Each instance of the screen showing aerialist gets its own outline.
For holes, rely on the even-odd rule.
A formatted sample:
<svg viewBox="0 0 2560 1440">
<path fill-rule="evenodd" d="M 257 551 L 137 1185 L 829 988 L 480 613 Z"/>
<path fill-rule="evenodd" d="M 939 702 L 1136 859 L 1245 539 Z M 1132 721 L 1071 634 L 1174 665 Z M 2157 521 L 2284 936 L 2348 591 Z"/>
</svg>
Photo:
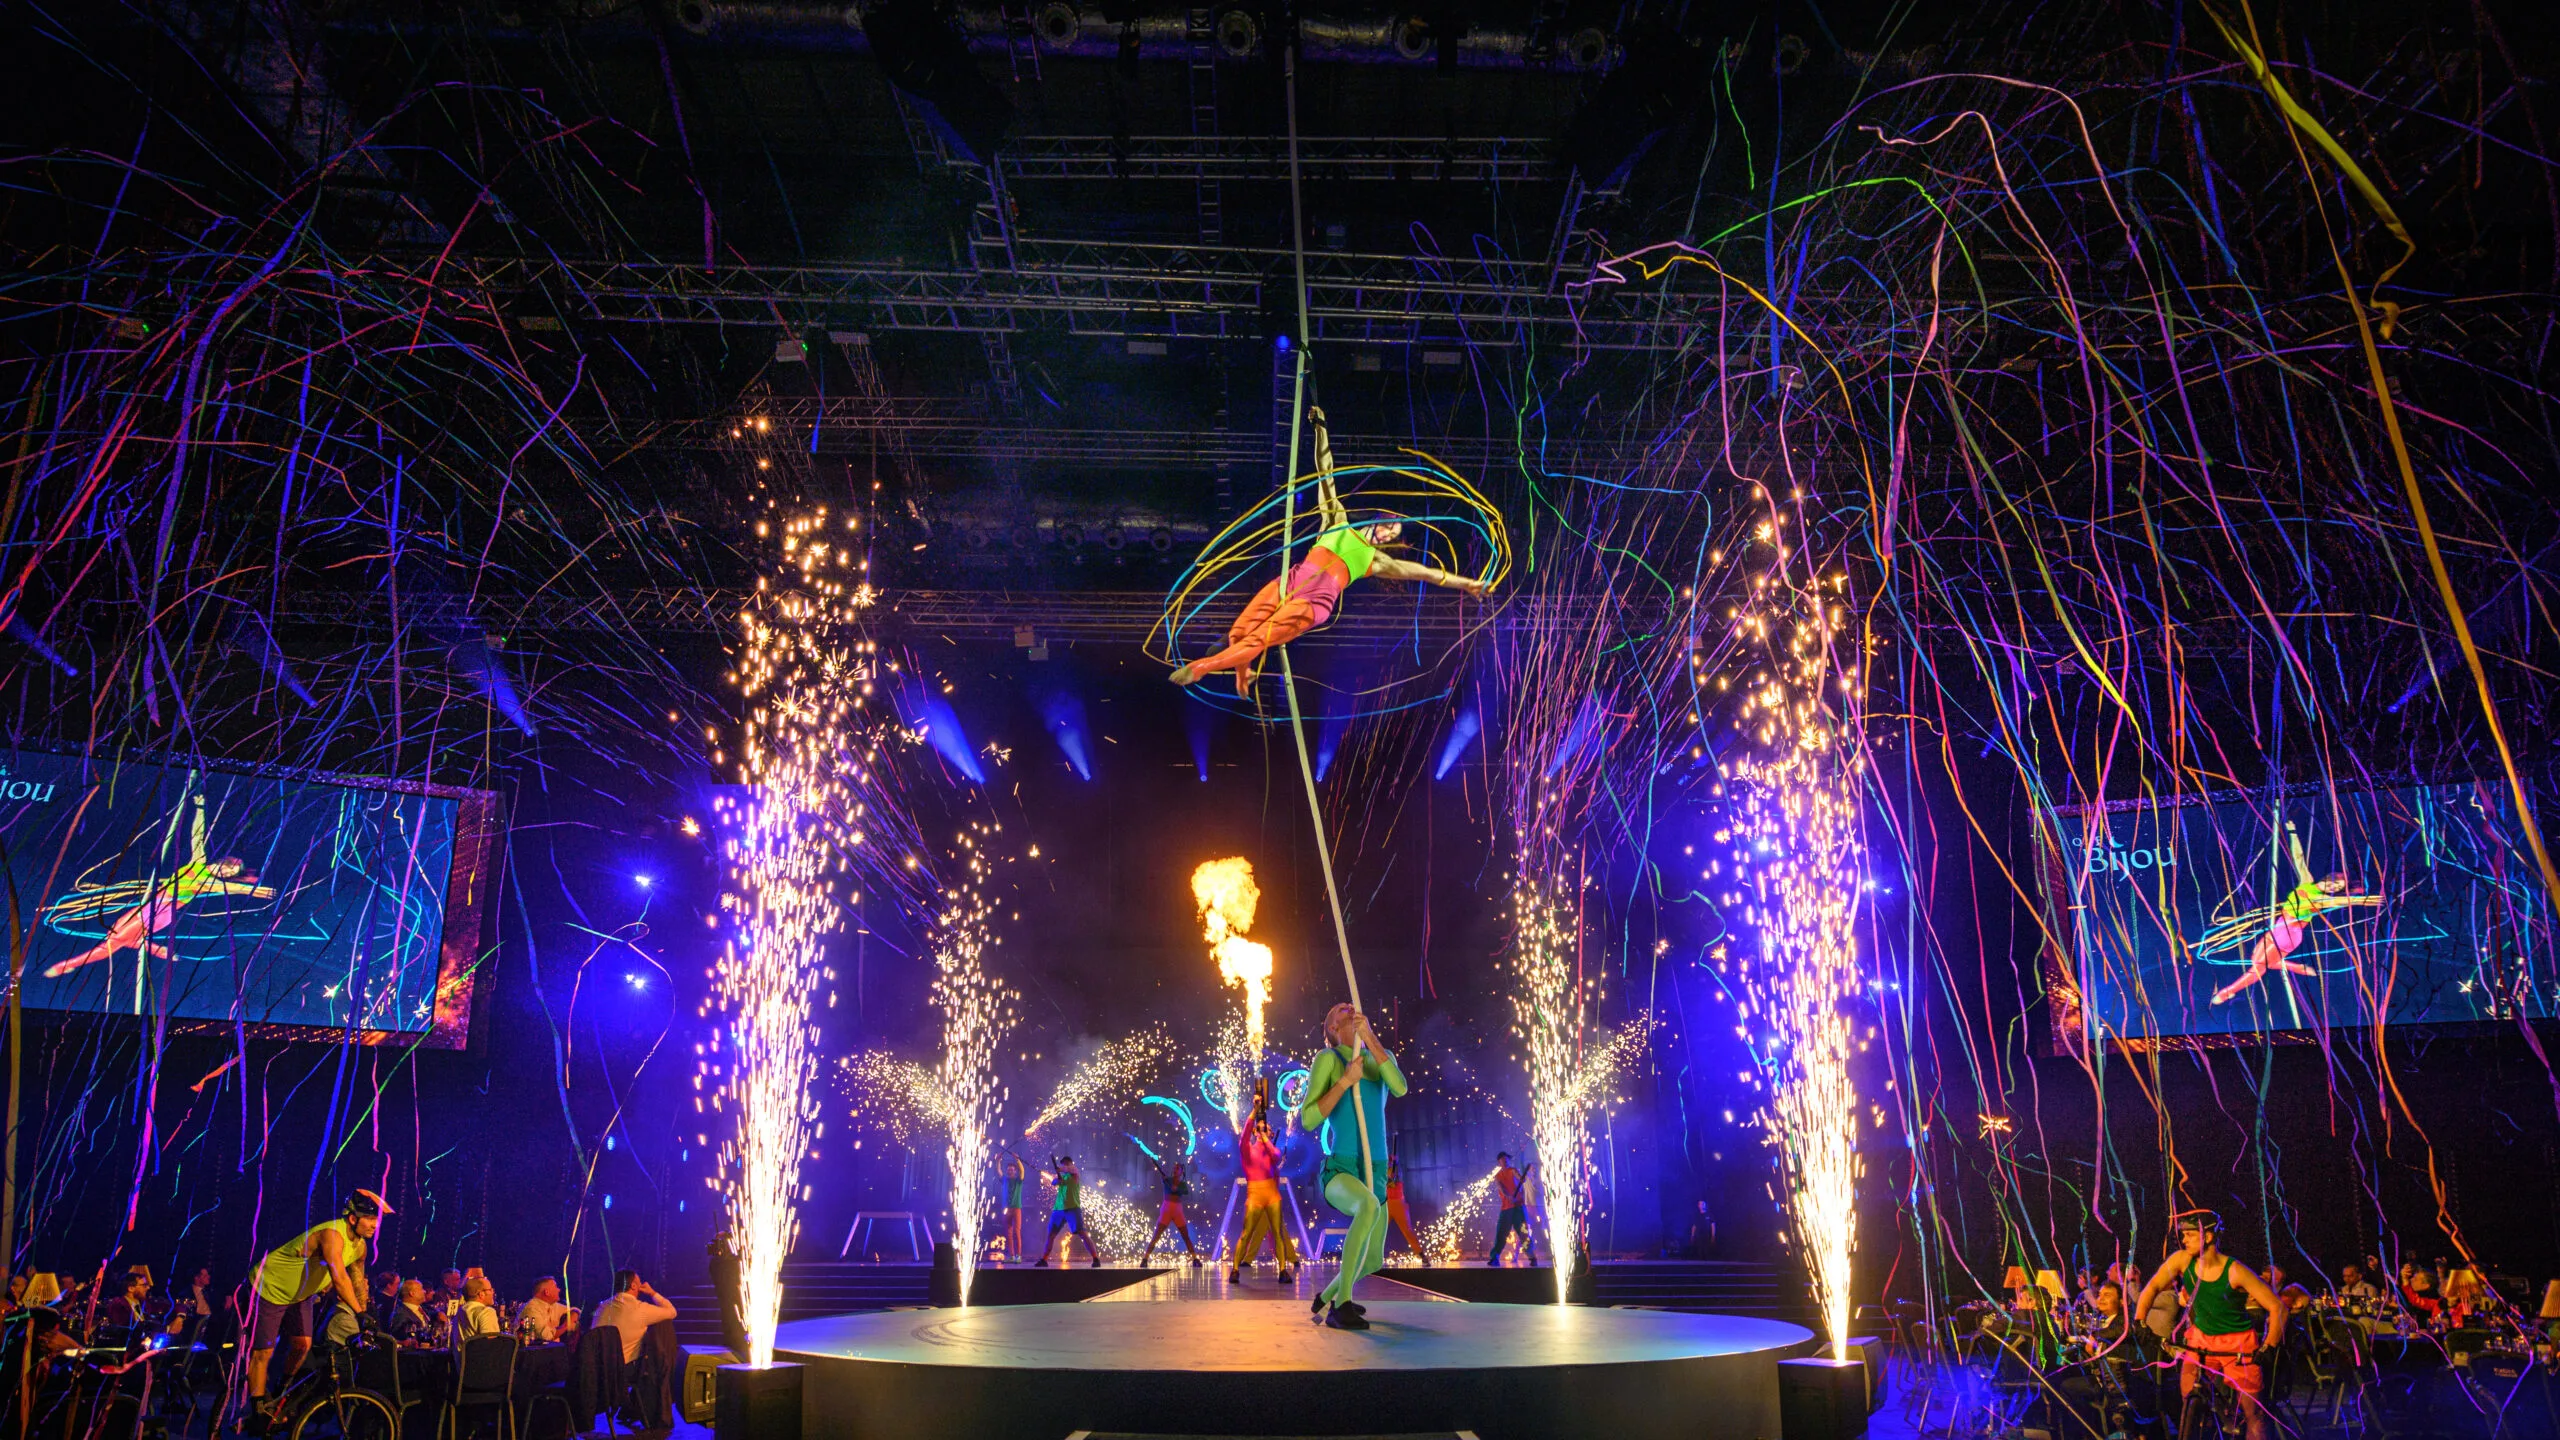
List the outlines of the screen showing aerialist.
<svg viewBox="0 0 2560 1440">
<path fill-rule="evenodd" d="M 2350 792 L 2311 789 L 2277 798 L 2238 794 L 2065 811 L 2060 855 L 2049 857 L 2057 935 L 2070 954 L 2049 953 L 2047 981 L 2061 1043 L 2082 1036 L 2117 1041 L 2393 1024 L 2475 1022 L 2549 1016 L 2560 1009 L 2546 908 L 2530 857 L 2521 849 L 2497 787 L 2459 785 Z"/>
<path fill-rule="evenodd" d="M 488 838 L 489 797 L 477 792 L 400 789 L 149 764 L 118 764 L 15 751 L 0 776 L 0 837 L 28 936 L 25 1001 L 30 1008 L 124 1014 L 330 1038 L 416 1036 L 446 1048 L 464 1044 Z"/>
</svg>

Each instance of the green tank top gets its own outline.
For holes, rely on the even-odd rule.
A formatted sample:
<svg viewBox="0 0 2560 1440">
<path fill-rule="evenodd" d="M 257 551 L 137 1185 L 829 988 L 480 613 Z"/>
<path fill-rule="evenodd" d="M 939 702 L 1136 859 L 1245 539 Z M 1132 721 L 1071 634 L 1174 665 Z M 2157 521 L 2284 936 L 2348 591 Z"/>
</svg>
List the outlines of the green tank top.
<svg viewBox="0 0 2560 1440">
<path fill-rule="evenodd" d="M 2222 1274 L 2211 1281 L 2200 1280 L 2195 1262 L 2190 1260 L 2183 1275 L 2194 1297 L 2189 1311 L 2191 1323 L 2207 1336 L 2227 1335 L 2254 1330 L 2256 1326 L 2246 1307 L 2245 1295 L 2230 1283 L 2230 1262 L 2226 1261 Z"/>
<path fill-rule="evenodd" d="M 1057 1181 L 1052 1206 L 1053 1211 L 1072 1211 L 1081 1209 L 1080 1191 L 1081 1187 L 1080 1177 L 1062 1173 Z"/>
<path fill-rule="evenodd" d="M 1343 563 L 1351 581 L 1360 581 L 1370 572 L 1378 555 L 1377 549 L 1369 543 L 1359 527 L 1343 527 L 1325 532 L 1315 543 L 1317 547 L 1333 552 Z"/>
<path fill-rule="evenodd" d="M 2298 886 L 2280 903 L 2279 908 L 2285 918 L 2299 925 L 2321 911 L 2324 894 L 2318 882 L 2307 882 Z"/>
<path fill-rule="evenodd" d="M 264 1256 L 256 1276 L 259 1298 L 269 1305 L 293 1305 L 316 1294 L 328 1284 L 328 1269 L 319 1258 L 318 1235 L 335 1230 L 343 1239 L 342 1263 L 349 1267 L 362 1266 L 368 1252 L 365 1240 L 352 1232 L 344 1218 L 320 1224 Z"/>
</svg>

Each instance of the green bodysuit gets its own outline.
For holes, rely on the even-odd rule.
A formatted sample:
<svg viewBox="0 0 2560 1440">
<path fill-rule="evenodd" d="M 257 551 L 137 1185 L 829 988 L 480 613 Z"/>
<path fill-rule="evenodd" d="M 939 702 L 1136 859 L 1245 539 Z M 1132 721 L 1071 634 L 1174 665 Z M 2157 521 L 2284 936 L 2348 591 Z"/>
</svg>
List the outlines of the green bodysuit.
<svg viewBox="0 0 2560 1440">
<path fill-rule="evenodd" d="M 1366 1061 L 1361 1078 L 1337 1104 L 1329 1118 L 1315 1106 L 1347 1072 L 1352 1051 L 1345 1045 L 1321 1051 L 1311 1062 L 1299 1119 L 1303 1128 L 1319 1132 L 1330 1117 L 1333 1138 L 1325 1157 L 1320 1180 L 1326 1201 L 1350 1218 L 1343 1243 L 1340 1269 L 1322 1293 L 1328 1305 L 1351 1300 L 1356 1281 L 1383 1268 L 1384 1239 L 1389 1216 L 1363 1175 L 1374 1176 L 1382 1189 L 1388 1168 L 1384 1102 L 1388 1095 L 1404 1096 L 1408 1086 L 1392 1056 Z M 1368 1144 L 1365 1170 L 1361 1143 L 1365 1133 Z"/>
</svg>

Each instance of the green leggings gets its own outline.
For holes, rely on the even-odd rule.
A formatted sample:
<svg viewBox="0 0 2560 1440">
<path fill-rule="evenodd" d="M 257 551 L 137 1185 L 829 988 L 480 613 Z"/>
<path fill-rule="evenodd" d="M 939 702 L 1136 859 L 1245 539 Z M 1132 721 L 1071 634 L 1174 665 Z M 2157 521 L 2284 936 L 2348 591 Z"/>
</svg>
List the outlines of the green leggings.
<svg viewBox="0 0 2560 1440">
<path fill-rule="evenodd" d="M 1334 1279 L 1325 1288 L 1321 1296 L 1329 1305 L 1351 1300 L 1358 1279 L 1383 1269 L 1384 1246 L 1388 1220 L 1384 1206 L 1356 1176 L 1337 1172 L 1326 1179 L 1323 1196 L 1332 1207 L 1350 1217 L 1342 1245 L 1340 1267 Z"/>
</svg>

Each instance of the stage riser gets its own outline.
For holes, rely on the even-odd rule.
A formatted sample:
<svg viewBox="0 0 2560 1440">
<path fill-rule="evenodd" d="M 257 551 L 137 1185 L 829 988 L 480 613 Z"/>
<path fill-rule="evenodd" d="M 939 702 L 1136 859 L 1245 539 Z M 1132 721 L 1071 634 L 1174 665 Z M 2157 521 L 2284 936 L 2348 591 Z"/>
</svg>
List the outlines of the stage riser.
<svg viewBox="0 0 2560 1440">
<path fill-rule="evenodd" d="M 1779 1432 L 1779 1392 L 1774 1354 L 1521 1371 L 1265 1373 L 1020 1370 L 995 1372 L 801 1357 L 808 1365 L 803 1440 L 870 1440 L 883 1436 L 977 1440 L 1054 1440 L 1078 1430 L 1228 1435 L 1342 1435 L 1467 1430 L 1486 1440 L 1774 1440 Z"/>
<path fill-rule="evenodd" d="M 1749 1318 L 1554 1306 L 1468 1305 L 1381 1298 L 1368 1304 L 1372 1331 L 1352 1334 L 1311 1325 L 1296 1305 L 1173 1301 L 982 1308 L 843 1316 L 782 1327 L 776 1357 L 805 1367 L 804 1440 L 952 1437 L 956 1440 L 1056 1440 L 1076 1431 L 1201 1435 L 1365 1435 L 1470 1431 L 1485 1440 L 1777 1440 L 1780 1360 L 1812 1343 L 1802 1327 Z"/>
</svg>

